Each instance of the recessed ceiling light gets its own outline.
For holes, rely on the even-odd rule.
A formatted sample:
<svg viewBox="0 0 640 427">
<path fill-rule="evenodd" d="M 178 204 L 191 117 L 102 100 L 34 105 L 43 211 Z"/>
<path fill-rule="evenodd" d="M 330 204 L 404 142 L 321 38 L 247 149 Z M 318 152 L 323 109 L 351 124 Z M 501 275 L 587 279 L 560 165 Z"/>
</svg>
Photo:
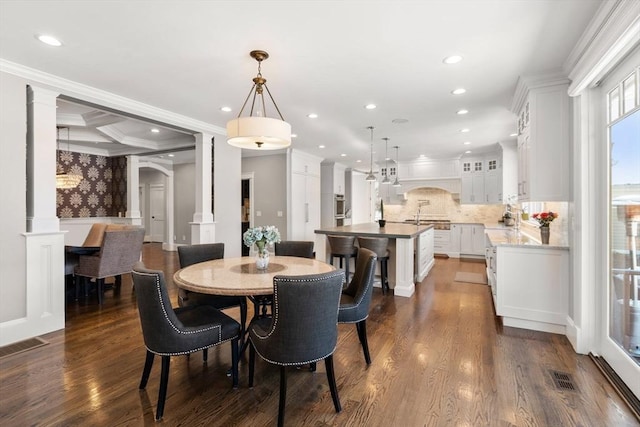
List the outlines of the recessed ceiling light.
<svg viewBox="0 0 640 427">
<path fill-rule="evenodd" d="M 359 159 L 355 161 L 357 162 L 355 163 L 359 163 L 362 161 Z"/>
<path fill-rule="evenodd" d="M 397 118 L 392 120 L 392 123 L 397 124 L 404 124 L 408 122 L 408 119 L 401 118 Z"/>
<path fill-rule="evenodd" d="M 306 117 L 314 119 L 318 117 L 319 116 L 315 113 L 311 113 Z"/>
<path fill-rule="evenodd" d="M 465 154 L 469 154 L 473 152 L 471 150 L 467 150 L 466 152 L 465 150 Z"/>
<path fill-rule="evenodd" d="M 457 113 L 459 115 L 463 115 L 468 113 L 468 110 L 464 109 L 460 109 L 462 110 L 458 110 Z"/>
<path fill-rule="evenodd" d="M 470 145 L 472 143 L 470 141 L 466 141 L 462 144 L 466 145 Z"/>
<path fill-rule="evenodd" d="M 152 128 L 151 131 L 153 133 L 159 133 L 160 131 L 160 130 L 156 128 Z"/>
<path fill-rule="evenodd" d="M 299 135 L 295 134 L 291 134 L 292 139 L 293 138 L 295 138 Z"/>
<path fill-rule="evenodd" d="M 371 110 L 376 108 L 377 106 L 374 104 L 367 104 L 366 106 L 365 104 L 365 109 Z"/>
<path fill-rule="evenodd" d="M 220 106 L 220 110 L 224 112 L 230 112 L 232 111 L 231 107 L 225 106 L 221 107 Z"/>
<path fill-rule="evenodd" d="M 460 95 L 466 93 L 466 89 L 462 88 L 458 88 L 450 92 L 454 95 Z"/>
<path fill-rule="evenodd" d="M 454 55 L 443 58 L 443 62 L 446 64 L 454 64 L 459 63 L 462 59 L 462 57 L 458 55 Z"/>
<path fill-rule="evenodd" d="M 168 157 L 175 157 L 175 155 L 173 154 L 168 154 Z"/>
<path fill-rule="evenodd" d="M 317 147 L 321 149 L 325 148 L 325 145 L 320 145 Z"/>
<path fill-rule="evenodd" d="M 348 154 L 343 153 L 339 156 L 344 157 L 348 156 L 346 155 Z"/>
<path fill-rule="evenodd" d="M 51 46 L 58 47 L 62 45 L 62 42 L 55 38 L 55 37 L 47 35 L 36 35 L 37 39 L 46 44 Z"/>
<path fill-rule="evenodd" d="M 464 128 L 459 131 L 462 133 L 466 133 L 470 132 L 470 129 L 466 128 Z"/>
<path fill-rule="evenodd" d="M 513 133 L 509 135 L 511 136 L 509 137 L 515 137 L 519 134 L 515 133 Z"/>
</svg>

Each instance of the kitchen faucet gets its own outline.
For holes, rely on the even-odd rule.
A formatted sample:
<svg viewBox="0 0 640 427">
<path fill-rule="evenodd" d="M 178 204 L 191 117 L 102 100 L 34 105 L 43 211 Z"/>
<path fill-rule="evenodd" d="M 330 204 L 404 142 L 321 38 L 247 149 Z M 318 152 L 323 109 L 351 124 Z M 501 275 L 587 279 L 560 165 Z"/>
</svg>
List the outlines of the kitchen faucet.
<svg viewBox="0 0 640 427">
<path fill-rule="evenodd" d="M 416 214 L 416 225 L 420 225 L 421 208 L 424 206 L 428 205 L 430 203 L 427 201 L 423 201 L 425 202 L 419 202 L 418 205 L 418 210 Z"/>
</svg>

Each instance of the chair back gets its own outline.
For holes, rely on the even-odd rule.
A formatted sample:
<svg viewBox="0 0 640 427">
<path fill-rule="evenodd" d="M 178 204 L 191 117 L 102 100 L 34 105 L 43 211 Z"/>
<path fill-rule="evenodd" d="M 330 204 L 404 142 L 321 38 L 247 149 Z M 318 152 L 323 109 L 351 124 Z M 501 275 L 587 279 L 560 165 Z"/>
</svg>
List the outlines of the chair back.
<svg viewBox="0 0 640 427">
<path fill-rule="evenodd" d="M 307 258 L 315 258 L 313 250 L 314 245 L 314 241 L 284 241 L 275 244 L 275 256 L 289 256 Z"/>
<path fill-rule="evenodd" d="M 270 332 L 261 338 L 251 338 L 269 340 L 268 345 L 255 346 L 265 359 L 281 365 L 293 365 L 309 363 L 326 358 L 335 351 L 337 340 L 337 322 L 339 302 L 345 273 L 339 269 L 328 273 L 300 276 L 274 276 L 274 306 Z"/>
<path fill-rule="evenodd" d="M 163 272 L 147 269 L 142 262 L 138 262 L 134 267 L 132 275 L 138 309 L 145 345 L 149 351 L 158 354 L 173 354 L 182 347 L 174 336 L 178 335 L 177 330 L 184 328 L 173 310 L 167 291 Z"/>
<path fill-rule="evenodd" d="M 340 311 L 340 322 L 357 322 L 367 318 L 371 301 L 377 258 L 374 252 L 365 248 L 359 248 L 354 275 L 351 281 L 343 291 L 344 294 L 350 297 L 347 304 L 341 304 Z"/>
<path fill-rule="evenodd" d="M 332 254 L 337 255 L 353 255 L 356 249 L 354 245 L 355 241 L 355 236 L 344 236 L 328 235 L 327 237 L 330 247 Z"/>
<path fill-rule="evenodd" d="M 180 267 L 183 268 L 197 263 L 224 258 L 224 243 L 210 243 L 206 244 L 200 244 L 184 246 L 178 246 L 178 252 Z"/>
<path fill-rule="evenodd" d="M 82 246 L 87 247 L 101 247 L 104 233 L 107 227 L 107 223 L 94 223 L 91 227 L 89 232 L 82 245 Z"/>
<path fill-rule="evenodd" d="M 119 275 L 131 272 L 135 264 L 140 260 L 144 236 L 144 229 L 137 227 L 123 230 L 113 231 L 105 231 L 100 251 L 95 255 L 80 256 L 78 265 L 76 269 L 76 274 L 89 277 L 102 278 Z"/>
<path fill-rule="evenodd" d="M 378 258 L 384 257 L 388 256 L 387 251 L 389 239 L 385 237 L 384 238 L 368 237 L 358 237 L 358 244 L 360 248 L 365 248 L 370 250 L 374 252 Z"/>
</svg>

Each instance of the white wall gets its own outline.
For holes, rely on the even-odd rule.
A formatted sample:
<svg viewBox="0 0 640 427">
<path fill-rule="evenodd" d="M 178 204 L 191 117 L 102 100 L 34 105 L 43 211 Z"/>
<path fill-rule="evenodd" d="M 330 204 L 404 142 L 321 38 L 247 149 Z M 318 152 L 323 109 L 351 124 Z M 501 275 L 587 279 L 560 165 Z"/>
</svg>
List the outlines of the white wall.
<svg viewBox="0 0 640 427">
<path fill-rule="evenodd" d="M 0 72 L 0 183 L 0 198 L 3 202 L 0 224 L 0 323 L 25 317 L 26 313 L 26 253 L 25 240 L 22 233 L 26 232 L 26 126 L 27 122 L 26 89 L 27 83 L 24 79 Z"/>
</svg>

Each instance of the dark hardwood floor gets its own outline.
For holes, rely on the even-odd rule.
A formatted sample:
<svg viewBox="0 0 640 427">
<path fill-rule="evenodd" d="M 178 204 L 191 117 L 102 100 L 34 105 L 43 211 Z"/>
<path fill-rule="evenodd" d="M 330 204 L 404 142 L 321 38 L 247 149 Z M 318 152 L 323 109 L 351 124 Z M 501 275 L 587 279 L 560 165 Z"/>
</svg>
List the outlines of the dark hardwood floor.
<svg viewBox="0 0 640 427">
<path fill-rule="evenodd" d="M 484 272 L 484 264 L 450 259 L 436 259 L 436 265 L 411 298 L 383 296 L 379 288 L 375 289 L 367 327 L 373 364 L 366 366 L 354 325 L 339 325 L 339 340 L 334 359 L 337 383 L 343 411 L 335 414 L 322 362 L 314 374 L 305 369 L 290 369 L 285 425 L 396 426 L 635 426 L 640 425 L 587 356 L 577 355 L 564 336 L 502 327 L 496 322 L 487 285 L 452 282 L 456 271 Z M 130 278 L 126 276 L 119 296 L 107 291 L 102 309 L 95 299 L 68 302 L 66 329 L 43 336 L 50 344 L 0 360 L 0 426 L 88 426 L 153 425 L 159 380 L 159 360 L 154 366 L 146 391 L 138 390 L 145 354 Z M 208 363 L 203 366 L 201 354 L 173 358 L 163 425 L 270 426 L 277 422 L 279 369 L 257 358 L 255 388 L 247 388 L 247 354 L 240 368 L 240 387 L 234 391 L 226 374 L 231 362 L 228 344 L 210 349 Z M 143 258 L 148 267 L 164 270 L 174 305 L 177 292 L 170 278 L 178 266 L 176 253 L 162 252 L 157 244 L 145 244 Z M 558 390 L 550 374 L 552 370 L 570 373 L 578 391 Z M 239 312 L 231 310 L 232 316 L 239 318 Z"/>
</svg>

